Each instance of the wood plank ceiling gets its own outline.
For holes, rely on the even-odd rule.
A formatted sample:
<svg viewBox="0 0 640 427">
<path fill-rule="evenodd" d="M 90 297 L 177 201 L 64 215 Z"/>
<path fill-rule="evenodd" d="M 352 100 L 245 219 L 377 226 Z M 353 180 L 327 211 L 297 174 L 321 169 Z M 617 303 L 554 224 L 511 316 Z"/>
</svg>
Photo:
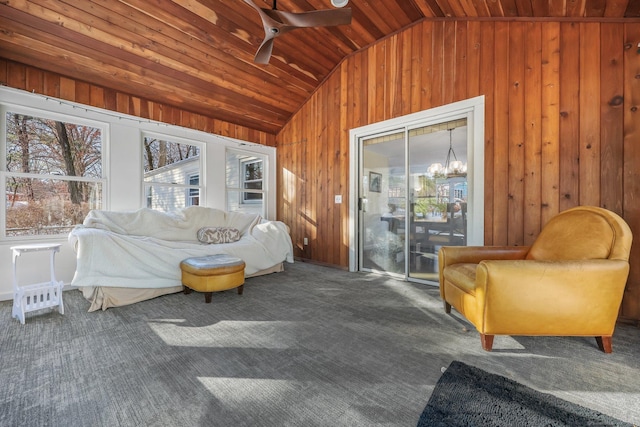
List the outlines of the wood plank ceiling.
<svg viewBox="0 0 640 427">
<path fill-rule="evenodd" d="M 347 56 L 422 19 L 509 19 L 546 18 L 581 20 L 594 18 L 619 20 L 640 17 L 640 0 L 350 0 L 353 17 L 351 25 L 297 30 L 276 39 L 273 55 L 269 65 L 254 64 L 253 57 L 264 36 L 264 31 L 256 10 L 241 0 L 0 0 L 0 57 L 19 62 L 150 100 L 171 105 L 199 114 L 273 134 L 277 133 L 331 72 Z M 331 8 L 330 0 L 281 0 L 276 3 L 279 10 L 297 12 Z M 272 0 L 254 0 L 261 7 L 272 8 Z"/>
</svg>

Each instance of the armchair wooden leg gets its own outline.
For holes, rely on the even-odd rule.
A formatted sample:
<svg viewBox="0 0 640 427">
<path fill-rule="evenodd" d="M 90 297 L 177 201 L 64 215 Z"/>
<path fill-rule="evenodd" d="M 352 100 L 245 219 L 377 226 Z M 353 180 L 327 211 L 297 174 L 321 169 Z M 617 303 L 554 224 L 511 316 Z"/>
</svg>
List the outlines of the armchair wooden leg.
<svg viewBox="0 0 640 427">
<path fill-rule="evenodd" d="M 595 337 L 599 349 L 605 353 L 612 353 L 612 337 L 610 336 L 597 336 L 599 337 Z"/>
<path fill-rule="evenodd" d="M 494 339 L 494 335 L 492 335 L 480 334 L 482 348 L 487 351 L 491 351 Z"/>
<path fill-rule="evenodd" d="M 450 313 L 451 311 L 451 305 L 445 301 L 444 303 L 444 307 L 445 313 Z"/>
</svg>

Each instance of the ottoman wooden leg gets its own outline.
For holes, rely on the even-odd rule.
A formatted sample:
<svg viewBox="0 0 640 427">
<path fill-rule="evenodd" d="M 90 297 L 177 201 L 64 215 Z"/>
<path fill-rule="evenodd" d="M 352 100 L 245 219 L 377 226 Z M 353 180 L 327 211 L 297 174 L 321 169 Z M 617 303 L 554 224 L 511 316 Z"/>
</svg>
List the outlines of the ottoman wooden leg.
<svg viewBox="0 0 640 427">
<path fill-rule="evenodd" d="M 204 292 L 205 297 L 205 301 L 206 303 L 210 303 L 212 298 L 212 292 Z"/>
<path fill-rule="evenodd" d="M 240 285 L 238 288 L 238 295 L 242 295 L 243 293 L 243 289 L 244 285 Z"/>
<path fill-rule="evenodd" d="M 193 290 L 188 287 L 184 285 L 183 286 L 183 290 L 184 294 L 190 294 L 192 291 Z"/>
</svg>

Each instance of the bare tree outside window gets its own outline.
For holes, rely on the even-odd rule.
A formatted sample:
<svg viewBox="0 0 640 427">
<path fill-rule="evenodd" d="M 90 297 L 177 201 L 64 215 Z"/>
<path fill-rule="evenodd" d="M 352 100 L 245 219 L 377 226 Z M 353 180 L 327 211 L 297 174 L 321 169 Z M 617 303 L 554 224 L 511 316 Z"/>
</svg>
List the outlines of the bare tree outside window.
<svg viewBox="0 0 640 427">
<path fill-rule="evenodd" d="M 102 130 L 94 127 L 7 112 L 6 116 L 7 128 L 6 136 L 5 207 L 6 211 L 5 236 L 51 235 L 67 233 L 76 224 L 82 222 L 89 210 L 101 208 L 102 192 Z"/>
</svg>

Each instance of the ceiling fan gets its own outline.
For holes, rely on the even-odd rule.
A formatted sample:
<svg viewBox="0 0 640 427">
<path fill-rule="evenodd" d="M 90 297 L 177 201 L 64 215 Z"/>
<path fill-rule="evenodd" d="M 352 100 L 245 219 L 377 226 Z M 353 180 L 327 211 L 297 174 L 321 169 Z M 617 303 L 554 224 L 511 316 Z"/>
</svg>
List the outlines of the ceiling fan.
<svg viewBox="0 0 640 427">
<path fill-rule="evenodd" d="M 270 59 L 273 47 L 274 39 L 279 36 L 295 29 L 304 28 L 326 26 L 333 26 L 350 24 L 352 15 L 350 8 L 346 9 L 335 9 L 321 10 L 297 13 L 281 11 L 276 8 L 276 0 L 273 0 L 273 5 L 272 9 L 259 8 L 252 0 L 243 0 L 248 4 L 258 11 L 262 21 L 265 33 L 265 37 L 262 43 L 258 49 L 254 59 L 255 63 L 267 64 Z"/>
</svg>

